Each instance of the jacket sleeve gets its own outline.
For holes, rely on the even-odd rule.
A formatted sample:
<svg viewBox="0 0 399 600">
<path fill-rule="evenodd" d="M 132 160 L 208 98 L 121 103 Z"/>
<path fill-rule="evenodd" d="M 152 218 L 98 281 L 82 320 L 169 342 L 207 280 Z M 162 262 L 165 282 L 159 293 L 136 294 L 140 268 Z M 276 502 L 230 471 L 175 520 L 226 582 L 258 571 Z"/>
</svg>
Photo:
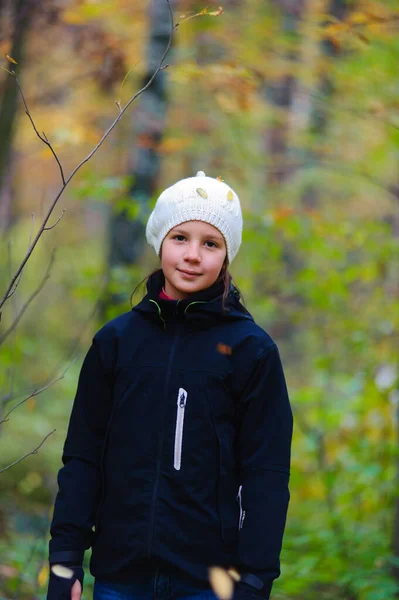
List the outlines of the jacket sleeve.
<svg viewBox="0 0 399 600">
<path fill-rule="evenodd" d="M 82 565 L 84 551 L 91 546 L 101 483 L 101 458 L 103 443 L 110 415 L 112 392 L 111 374 L 105 369 L 95 337 L 82 365 L 62 457 L 63 466 L 58 473 L 58 493 L 56 497 L 53 516 L 50 531 L 51 535 L 49 560 L 51 564 L 67 562 L 76 565 Z"/>
<path fill-rule="evenodd" d="M 289 489 L 290 455 L 293 421 L 284 374 L 277 346 L 273 344 L 262 352 L 245 383 L 239 401 L 239 429 L 237 441 L 237 454 L 239 473 L 241 509 L 237 555 L 237 566 L 240 572 L 247 575 L 243 580 L 259 589 L 264 586 L 260 593 L 268 599 L 273 582 L 280 574 L 280 556 L 289 500 Z"/>
</svg>

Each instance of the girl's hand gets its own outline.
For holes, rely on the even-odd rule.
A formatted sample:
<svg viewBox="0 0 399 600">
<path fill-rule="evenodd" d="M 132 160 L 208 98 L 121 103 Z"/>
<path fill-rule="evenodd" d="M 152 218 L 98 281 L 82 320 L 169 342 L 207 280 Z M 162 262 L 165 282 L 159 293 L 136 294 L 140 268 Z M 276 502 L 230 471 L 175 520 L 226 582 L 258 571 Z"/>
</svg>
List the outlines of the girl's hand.
<svg viewBox="0 0 399 600">
<path fill-rule="evenodd" d="M 82 587 L 80 581 L 78 580 L 76 580 L 73 585 L 72 587 L 71 594 L 71 600 L 81 600 L 82 591 Z"/>
<path fill-rule="evenodd" d="M 82 566 L 71 566 L 55 565 L 50 569 L 49 586 L 48 584 L 47 600 L 81 600 L 82 592 L 82 587 L 84 576 L 84 572 Z M 64 574 L 61 570 L 64 569 Z"/>
</svg>

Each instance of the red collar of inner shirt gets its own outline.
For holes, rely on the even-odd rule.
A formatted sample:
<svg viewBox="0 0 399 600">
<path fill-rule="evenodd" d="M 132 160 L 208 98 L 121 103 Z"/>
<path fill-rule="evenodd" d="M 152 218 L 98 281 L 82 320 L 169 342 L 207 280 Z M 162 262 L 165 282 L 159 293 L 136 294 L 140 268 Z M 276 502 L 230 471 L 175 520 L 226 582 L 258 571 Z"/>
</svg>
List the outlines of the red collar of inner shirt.
<svg viewBox="0 0 399 600">
<path fill-rule="evenodd" d="M 163 286 L 162 289 L 159 295 L 159 298 L 167 300 L 175 300 L 175 299 L 166 294 L 165 289 Z"/>
</svg>

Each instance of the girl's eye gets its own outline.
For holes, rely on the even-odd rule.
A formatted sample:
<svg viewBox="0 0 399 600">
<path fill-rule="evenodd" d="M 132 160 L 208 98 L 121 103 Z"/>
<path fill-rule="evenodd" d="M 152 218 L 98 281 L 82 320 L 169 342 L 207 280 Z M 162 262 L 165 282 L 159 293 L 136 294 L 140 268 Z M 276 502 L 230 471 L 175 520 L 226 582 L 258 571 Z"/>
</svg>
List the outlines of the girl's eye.
<svg viewBox="0 0 399 600">
<path fill-rule="evenodd" d="M 183 235 L 177 234 L 175 235 L 174 235 L 172 239 L 175 240 L 180 241 L 184 241 L 185 239 L 185 237 Z"/>
<path fill-rule="evenodd" d="M 218 247 L 216 243 L 210 240 L 206 241 L 208 242 L 205 242 L 208 246 L 209 247 L 215 248 L 213 247 Z"/>
</svg>

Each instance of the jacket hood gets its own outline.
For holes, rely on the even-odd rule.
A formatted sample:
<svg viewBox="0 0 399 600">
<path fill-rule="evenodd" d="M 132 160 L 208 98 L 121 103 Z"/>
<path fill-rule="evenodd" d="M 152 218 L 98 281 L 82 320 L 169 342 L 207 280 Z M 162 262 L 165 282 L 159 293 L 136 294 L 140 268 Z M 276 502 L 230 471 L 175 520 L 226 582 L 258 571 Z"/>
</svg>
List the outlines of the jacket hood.
<svg viewBox="0 0 399 600">
<path fill-rule="evenodd" d="M 179 300 L 169 300 L 158 297 L 165 283 L 164 273 L 160 269 L 149 277 L 147 283 L 147 292 L 143 299 L 131 310 L 139 312 L 151 319 L 164 324 L 168 321 L 184 320 L 189 321 L 213 321 L 222 319 L 231 320 L 247 319 L 253 321 L 252 317 L 240 301 L 240 294 L 236 287 L 231 283 L 229 293 L 223 307 L 224 282 L 219 278 L 211 287 L 191 295 L 189 298 Z"/>
</svg>

